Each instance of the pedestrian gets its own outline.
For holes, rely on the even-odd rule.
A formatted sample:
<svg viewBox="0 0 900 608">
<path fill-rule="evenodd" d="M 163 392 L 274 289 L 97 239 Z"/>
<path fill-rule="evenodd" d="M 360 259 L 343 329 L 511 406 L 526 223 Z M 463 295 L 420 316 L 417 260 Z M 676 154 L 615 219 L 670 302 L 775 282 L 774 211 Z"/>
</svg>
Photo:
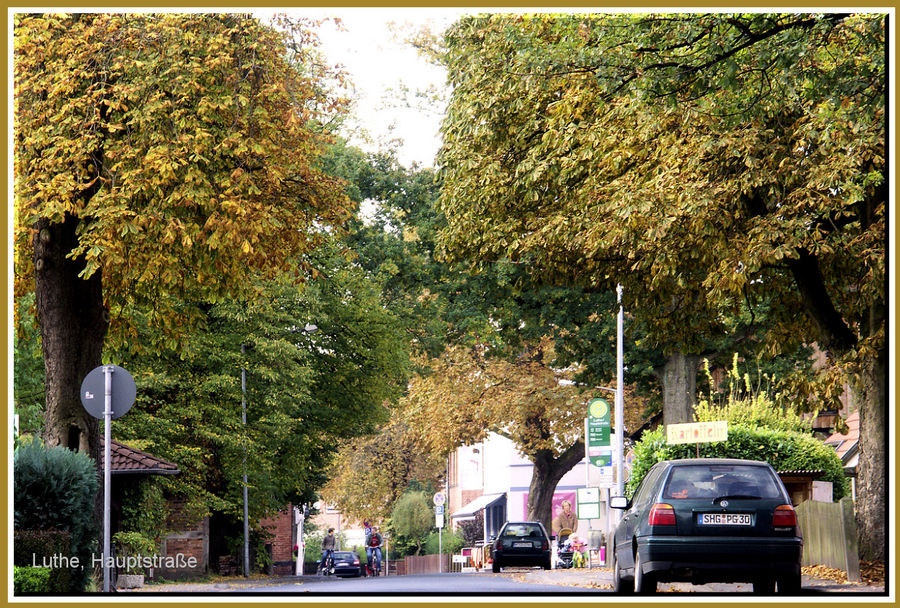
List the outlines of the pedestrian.
<svg viewBox="0 0 900 608">
<path fill-rule="evenodd" d="M 326 574 L 326 564 L 329 557 L 331 558 L 336 547 L 336 539 L 334 535 L 334 528 L 329 528 L 326 535 L 322 541 L 322 559 L 319 567 L 322 572 Z"/>
</svg>

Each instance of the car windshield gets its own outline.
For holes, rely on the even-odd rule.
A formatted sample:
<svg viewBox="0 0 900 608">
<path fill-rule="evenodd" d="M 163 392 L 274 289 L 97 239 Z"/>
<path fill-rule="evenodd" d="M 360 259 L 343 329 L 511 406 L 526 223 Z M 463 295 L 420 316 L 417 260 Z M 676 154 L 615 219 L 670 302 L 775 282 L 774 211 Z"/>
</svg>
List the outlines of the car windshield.
<svg viewBox="0 0 900 608">
<path fill-rule="evenodd" d="M 335 552 L 334 554 L 334 558 L 337 559 L 352 559 L 355 555 L 351 552 Z"/>
<path fill-rule="evenodd" d="M 524 523 L 522 524 L 514 524 L 507 526 L 503 533 L 503 537 L 533 537 L 542 538 L 544 535 L 539 525 L 535 524 Z"/>
<path fill-rule="evenodd" d="M 689 498 L 707 498 L 711 499 L 729 497 L 762 498 L 781 498 L 781 491 L 770 471 L 766 467 L 746 465 L 693 465 L 691 466 L 677 466 L 672 469 L 663 494 L 666 499 Z"/>
</svg>

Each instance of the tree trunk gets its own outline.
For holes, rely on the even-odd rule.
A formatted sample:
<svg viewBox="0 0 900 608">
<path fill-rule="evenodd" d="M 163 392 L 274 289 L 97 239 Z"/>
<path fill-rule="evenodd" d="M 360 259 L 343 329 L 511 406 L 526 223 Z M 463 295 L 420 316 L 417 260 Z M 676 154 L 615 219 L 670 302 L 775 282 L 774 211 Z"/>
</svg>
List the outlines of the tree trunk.
<svg viewBox="0 0 900 608">
<path fill-rule="evenodd" d="M 886 354 L 882 349 L 874 360 L 866 362 L 859 394 L 860 412 L 858 476 L 856 510 L 859 558 L 867 560 L 885 561 L 886 540 L 885 536 L 886 508 L 885 458 L 886 398 L 885 388 Z"/>
<path fill-rule="evenodd" d="M 68 259 L 67 255 L 77 244 L 78 219 L 67 214 L 63 223 L 51 223 L 47 218 L 37 221 L 34 245 L 35 283 L 37 316 L 40 326 L 46 376 L 45 383 L 46 408 L 43 436 L 46 444 L 52 446 L 60 445 L 86 453 L 99 463 L 100 447 L 99 421 L 91 416 L 82 406 L 79 393 L 83 378 L 101 363 L 102 348 L 109 321 L 108 311 L 104 308 L 100 271 L 85 281 L 77 275 L 84 269 L 84 261 Z"/>
<path fill-rule="evenodd" d="M 559 458 L 553 458 L 550 452 L 545 450 L 539 452 L 531 459 L 534 464 L 533 473 L 528 496 L 526 520 L 542 522 L 549 533 L 551 529 L 552 517 L 552 497 L 561 478 L 575 466 L 585 455 L 584 442 L 580 440 L 569 448 Z"/>
<path fill-rule="evenodd" d="M 666 425 L 693 421 L 693 412 L 696 401 L 696 380 L 700 357 L 681 353 L 673 353 L 668 358 L 663 367 L 655 369 L 655 374 L 661 383 L 663 391 L 663 420 Z"/>
</svg>

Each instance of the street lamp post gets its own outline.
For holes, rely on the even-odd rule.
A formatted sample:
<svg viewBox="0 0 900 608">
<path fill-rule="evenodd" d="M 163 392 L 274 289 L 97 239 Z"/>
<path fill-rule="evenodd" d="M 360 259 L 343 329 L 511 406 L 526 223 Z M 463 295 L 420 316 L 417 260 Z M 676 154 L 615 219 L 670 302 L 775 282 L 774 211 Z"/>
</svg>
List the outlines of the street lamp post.
<svg viewBox="0 0 900 608">
<path fill-rule="evenodd" d="M 245 433 L 245 438 L 243 466 L 243 531 L 244 543 L 243 568 L 245 577 L 249 577 L 249 525 L 248 502 L 248 482 L 246 470 L 246 426 L 247 422 L 246 403 L 246 373 L 244 360 L 245 350 L 245 346 L 242 342 L 241 347 L 242 360 L 241 365 L 242 407 L 242 423 Z"/>
</svg>

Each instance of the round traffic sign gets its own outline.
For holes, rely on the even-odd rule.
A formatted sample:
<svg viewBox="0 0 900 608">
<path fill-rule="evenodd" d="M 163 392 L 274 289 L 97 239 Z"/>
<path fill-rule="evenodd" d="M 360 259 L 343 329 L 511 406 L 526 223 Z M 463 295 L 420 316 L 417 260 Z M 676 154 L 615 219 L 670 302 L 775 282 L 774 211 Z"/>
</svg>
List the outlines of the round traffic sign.
<svg viewBox="0 0 900 608">
<path fill-rule="evenodd" d="M 442 492 L 438 492 L 434 494 L 433 500 L 434 504 L 438 506 L 443 505 L 445 501 L 445 497 L 443 493 Z"/>
<path fill-rule="evenodd" d="M 130 373 L 120 366 L 111 365 L 94 368 L 84 379 L 81 386 L 80 395 L 83 406 L 93 417 L 103 419 L 105 407 L 106 372 L 107 367 L 111 370 L 111 419 L 116 419 L 122 416 L 130 410 L 136 398 L 136 385 Z"/>
</svg>

